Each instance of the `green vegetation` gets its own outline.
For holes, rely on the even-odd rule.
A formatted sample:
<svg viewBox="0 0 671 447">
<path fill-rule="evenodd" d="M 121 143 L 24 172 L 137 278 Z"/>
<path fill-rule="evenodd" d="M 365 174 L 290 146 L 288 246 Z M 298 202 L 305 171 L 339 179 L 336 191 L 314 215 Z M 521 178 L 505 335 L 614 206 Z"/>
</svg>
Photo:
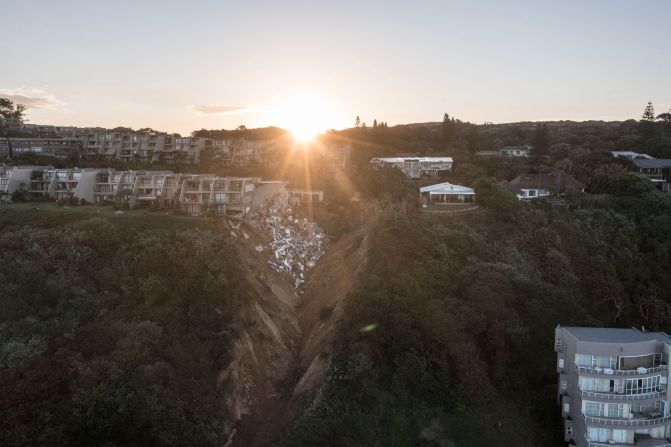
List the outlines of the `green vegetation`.
<svg viewBox="0 0 671 447">
<path fill-rule="evenodd" d="M 320 393 L 280 444 L 284 446 L 329 445 L 439 446 L 450 440 L 461 446 L 563 446 L 561 420 L 556 402 L 556 362 L 552 344 L 555 325 L 644 326 L 648 329 L 671 330 L 671 271 L 671 196 L 652 191 L 583 197 L 578 209 L 555 208 L 543 203 L 521 203 L 488 179 L 477 182 L 481 211 L 459 217 L 388 219 L 374 230 L 369 264 L 348 299 L 339 335 L 337 353 Z"/>
<path fill-rule="evenodd" d="M 105 214 L 92 216 L 92 208 L 82 207 L 65 212 L 19 206 L 0 210 L 0 252 L 4 255 L 0 270 L 0 442 L 2 446 L 57 445 L 175 445 L 222 446 L 226 440 L 224 392 L 217 384 L 217 374 L 227 366 L 231 324 L 242 294 L 247 292 L 230 245 L 214 221 L 144 215 L 140 218 Z"/>
</svg>

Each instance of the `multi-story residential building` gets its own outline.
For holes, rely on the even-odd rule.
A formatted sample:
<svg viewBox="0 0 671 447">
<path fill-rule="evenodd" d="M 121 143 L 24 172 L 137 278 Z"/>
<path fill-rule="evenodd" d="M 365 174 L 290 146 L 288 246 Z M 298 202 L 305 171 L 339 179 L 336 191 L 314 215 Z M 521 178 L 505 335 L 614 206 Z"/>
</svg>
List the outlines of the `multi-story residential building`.
<svg viewBox="0 0 671 447">
<path fill-rule="evenodd" d="M 82 145 L 80 141 L 76 139 L 46 138 L 18 138 L 9 137 L 5 138 L 0 138 L 0 158 L 30 154 L 47 156 L 60 159 L 75 158 L 80 158 L 82 151 Z"/>
<path fill-rule="evenodd" d="M 442 172 L 451 171 L 453 162 L 452 157 L 379 157 L 371 159 L 371 163 L 375 166 L 382 167 L 395 167 L 401 169 L 404 174 L 410 178 L 415 179 L 425 176 L 435 176 Z"/>
<path fill-rule="evenodd" d="M 24 131 L 24 121 L 20 118 L 7 118 L 0 115 L 0 136 L 6 135 L 7 131 L 8 132 Z"/>
<path fill-rule="evenodd" d="M 638 170 L 639 173 L 644 175 L 650 179 L 657 187 L 659 189 L 664 192 L 671 192 L 671 159 L 634 159 L 632 161 Z"/>
<path fill-rule="evenodd" d="M 10 201 L 13 193 L 20 189 L 34 198 L 49 197 L 58 200 L 71 199 L 96 204 L 112 203 L 134 207 L 147 206 L 160 209 L 176 207 L 187 214 L 213 214 L 243 216 L 249 212 L 254 203 L 261 202 L 280 191 L 286 194 L 286 182 L 264 182 L 257 178 L 222 177 L 206 174 L 181 174 L 168 171 L 122 171 L 92 168 L 82 169 L 55 169 L 51 167 L 23 166 L 21 167 L 0 167 L 0 198 L 4 201 Z"/>
<path fill-rule="evenodd" d="M 582 447 L 671 447 L 670 432 L 671 421 L 670 402 L 668 390 L 669 376 L 668 362 L 671 351 L 671 337 L 664 333 L 639 331 L 635 329 L 619 329 L 557 326 L 555 333 L 555 349 L 557 353 L 558 399 L 564 421 L 564 440 L 570 444 Z"/>
</svg>

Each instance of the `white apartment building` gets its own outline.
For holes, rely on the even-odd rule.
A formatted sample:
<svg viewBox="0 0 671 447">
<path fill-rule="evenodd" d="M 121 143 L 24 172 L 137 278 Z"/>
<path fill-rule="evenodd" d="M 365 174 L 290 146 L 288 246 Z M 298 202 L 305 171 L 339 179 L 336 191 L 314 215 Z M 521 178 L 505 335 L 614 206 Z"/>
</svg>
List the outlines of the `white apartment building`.
<svg viewBox="0 0 671 447">
<path fill-rule="evenodd" d="M 0 199 L 5 202 L 11 201 L 12 194 L 21 188 L 33 198 L 48 197 L 58 200 L 72 199 L 93 204 L 126 204 L 132 208 L 146 206 L 158 209 L 176 208 L 185 213 L 195 215 L 206 214 L 229 215 L 242 217 L 250 211 L 255 200 L 263 200 L 267 198 L 267 183 L 273 183 L 273 192 L 285 192 L 286 182 L 264 182 L 257 178 L 222 177 L 206 174 L 181 174 L 168 171 L 122 171 L 92 168 L 82 169 L 55 169 L 51 167 L 28 166 L 14 167 L 0 166 Z M 261 192 L 257 199 L 257 188 Z"/>
<path fill-rule="evenodd" d="M 635 329 L 619 329 L 557 326 L 555 333 L 555 349 L 557 353 L 558 399 L 564 421 L 564 440 L 570 444 L 582 447 L 671 447 L 670 433 L 671 417 L 668 389 L 669 377 L 668 363 L 671 350 L 671 337 L 664 333 L 639 331 Z"/>
<path fill-rule="evenodd" d="M 452 157 L 378 157 L 371 159 L 371 163 L 375 166 L 380 167 L 392 167 L 399 168 L 408 177 L 412 179 L 417 179 L 423 176 L 435 176 L 442 172 L 451 171 L 453 162 Z"/>
</svg>

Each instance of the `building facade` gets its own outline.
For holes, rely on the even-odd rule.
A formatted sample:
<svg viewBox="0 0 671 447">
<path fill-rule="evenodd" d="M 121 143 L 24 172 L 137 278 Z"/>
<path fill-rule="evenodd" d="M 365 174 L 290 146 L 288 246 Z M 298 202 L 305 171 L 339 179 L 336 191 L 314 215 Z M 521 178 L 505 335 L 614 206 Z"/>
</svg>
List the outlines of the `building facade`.
<svg viewBox="0 0 671 447">
<path fill-rule="evenodd" d="M 378 167 L 394 167 L 399 169 L 408 177 L 412 179 L 417 179 L 423 176 L 436 176 L 442 172 L 451 171 L 453 163 L 452 157 L 379 157 L 371 159 L 371 165 Z"/>
<path fill-rule="evenodd" d="M 633 162 L 639 173 L 647 177 L 655 184 L 657 188 L 664 192 L 671 192 L 671 159 L 634 159 Z"/>
<path fill-rule="evenodd" d="M 8 137 L 4 138 L 0 138 L 0 158 L 12 157 L 30 154 L 46 156 L 61 159 L 79 159 L 82 154 L 82 144 L 80 140 L 74 139 L 52 138 L 21 138 Z"/>
<path fill-rule="evenodd" d="M 223 177 L 207 174 L 183 174 L 166 171 L 121 171 L 110 169 L 87 168 L 83 169 L 56 169 L 52 167 L 30 166 L 7 167 L 0 168 L 0 201 L 9 202 L 17 191 L 35 199 L 47 197 L 56 200 L 74 200 L 79 203 L 127 205 L 132 208 L 139 207 L 150 207 L 156 209 L 175 209 L 185 213 L 194 215 L 207 214 L 228 215 L 242 217 L 249 212 L 256 197 L 257 186 L 262 189 L 268 189 L 266 183 L 257 178 Z M 273 182 L 273 193 L 286 187 L 286 182 Z"/>
<path fill-rule="evenodd" d="M 671 350 L 671 337 L 664 333 L 639 331 L 635 329 L 624 329 L 569 327 L 556 326 L 555 335 L 555 351 L 557 355 L 558 390 L 557 396 L 564 423 L 564 440 L 570 444 L 582 447 L 671 447 L 670 433 L 671 417 L 668 389 L 669 377 L 668 363 Z"/>
<path fill-rule="evenodd" d="M 423 187 L 419 189 L 420 193 L 420 202 L 424 205 L 432 204 L 441 205 L 472 203 L 475 201 L 475 191 L 471 188 L 459 185 L 455 185 L 448 182 Z"/>
</svg>

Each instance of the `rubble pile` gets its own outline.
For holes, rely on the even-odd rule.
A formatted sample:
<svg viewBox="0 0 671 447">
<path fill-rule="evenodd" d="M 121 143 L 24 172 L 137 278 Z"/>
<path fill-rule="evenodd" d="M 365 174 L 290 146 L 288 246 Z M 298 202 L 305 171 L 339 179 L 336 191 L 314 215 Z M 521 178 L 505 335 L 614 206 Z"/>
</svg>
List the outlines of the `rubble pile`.
<svg viewBox="0 0 671 447">
<path fill-rule="evenodd" d="M 259 213 L 258 225 L 260 230 L 267 235 L 269 241 L 268 248 L 273 259 L 268 261 L 270 266 L 277 271 L 291 276 L 294 282 L 294 287 L 298 288 L 304 283 L 305 273 L 315 266 L 320 257 L 324 254 L 326 237 L 316 223 L 310 221 L 306 218 L 300 218 L 293 216 L 291 208 L 288 204 L 286 198 L 276 198 L 264 212 Z"/>
</svg>

